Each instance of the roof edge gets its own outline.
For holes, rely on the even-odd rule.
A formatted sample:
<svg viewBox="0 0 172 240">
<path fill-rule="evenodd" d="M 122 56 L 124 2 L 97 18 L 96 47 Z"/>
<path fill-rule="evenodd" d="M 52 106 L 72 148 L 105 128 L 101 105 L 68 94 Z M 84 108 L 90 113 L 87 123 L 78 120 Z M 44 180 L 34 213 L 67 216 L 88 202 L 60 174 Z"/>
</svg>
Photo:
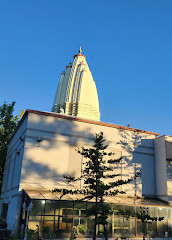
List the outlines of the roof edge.
<svg viewBox="0 0 172 240">
<path fill-rule="evenodd" d="M 158 138 L 165 137 L 172 137 L 172 136 L 164 134 L 164 135 L 158 137 Z"/>
<path fill-rule="evenodd" d="M 83 122 L 87 123 L 94 124 L 102 126 L 111 127 L 119 129 L 127 130 L 132 131 L 138 131 L 136 132 L 146 133 L 151 135 L 155 135 L 156 137 L 160 134 L 154 132 L 142 130 L 134 128 L 127 127 L 110 123 L 103 122 L 90 120 L 84 119 L 79 118 L 67 115 L 64 115 L 56 113 L 40 111 L 36 110 L 26 109 L 26 110 L 18 124 L 11 136 L 8 142 L 8 144 L 9 144 L 11 140 L 21 125 L 25 119 L 27 117 L 28 113 L 33 113 L 42 115 L 55 117 L 64 119 L 77 121 L 79 122 Z"/>
<path fill-rule="evenodd" d="M 104 126 L 111 127 L 119 129 L 129 130 L 132 131 L 136 131 L 144 133 L 149 133 L 147 134 L 158 136 L 159 134 L 154 132 L 142 130 L 134 128 L 127 127 L 123 126 L 110 123 L 103 122 L 90 120 L 84 119 L 79 118 L 67 115 L 64 115 L 56 113 L 47 112 L 39 111 L 35 110 L 27 109 L 25 113 L 35 113 L 37 114 L 49 116 L 61 118 L 69 120 L 72 120 L 82 122 L 93 124 Z"/>
</svg>

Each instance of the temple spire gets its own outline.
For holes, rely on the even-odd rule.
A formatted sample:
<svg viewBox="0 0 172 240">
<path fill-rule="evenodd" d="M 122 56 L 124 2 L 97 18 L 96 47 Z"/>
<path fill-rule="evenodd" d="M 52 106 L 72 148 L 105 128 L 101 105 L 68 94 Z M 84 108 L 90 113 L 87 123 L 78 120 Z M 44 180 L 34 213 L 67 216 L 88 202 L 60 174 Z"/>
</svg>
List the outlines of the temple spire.
<svg viewBox="0 0 172 240">
<path fill-rule="evenodd" d="M 98 98 L 97 89 L 90 70 L 86 61 L 86 57 L 82 53 L 81 47 L 80 46 L 79 53 L 74 56 L 74 60 L 72 64 L 68 65 L 66 68 L 66 72 L 62 74 L 60 80 L 56 94 L 52 111 L 55 112 L 70 115 L 75 117 L 87 119 L 91 120 L 100 121 L 99 103 Z"/>
</svg>

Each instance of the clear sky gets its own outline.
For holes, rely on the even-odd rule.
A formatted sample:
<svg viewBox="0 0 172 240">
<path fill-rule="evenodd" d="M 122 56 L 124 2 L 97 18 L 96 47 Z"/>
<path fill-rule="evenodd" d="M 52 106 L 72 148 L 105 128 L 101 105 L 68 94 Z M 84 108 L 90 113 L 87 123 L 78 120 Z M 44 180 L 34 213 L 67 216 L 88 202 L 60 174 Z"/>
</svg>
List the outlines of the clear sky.
<svg viewBox="0 0 172 240">
<path fill-rule="evenodd" d="M 144 130 L 153 131 L 163 134 L 172 135 L 172 10 L 172 0 L 93 0 L 81 1 L 39 0 L 9 0 L 0 2 L 0 106 L 5 101 L 9 103 L 16 100 L 15 114 L 19 115 L 21 109 L 31 109 L 45 111 L 51 110 L 60 75 L 68 63 L 73 60 L 73 55 L 77 53 L 81 45 L 97 87 L 100 105 L 101 121 L 109 122 L 126 126 L 127 125 Z"/>
</svg>

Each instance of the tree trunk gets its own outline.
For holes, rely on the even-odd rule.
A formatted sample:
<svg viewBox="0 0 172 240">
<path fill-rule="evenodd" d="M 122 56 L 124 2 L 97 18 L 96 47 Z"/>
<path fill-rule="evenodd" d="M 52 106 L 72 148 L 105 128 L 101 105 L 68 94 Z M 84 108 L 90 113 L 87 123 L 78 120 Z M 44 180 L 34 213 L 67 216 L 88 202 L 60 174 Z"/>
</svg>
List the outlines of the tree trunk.
<svg viewBox="0 0 172 240">
<path fill-rule="evenodd" d="M 146 234 L 146 222 L 144 220 L 143 225 L 143 240 L 145 240 Z"/>
<path fill-rule="evenodd" d="M 58 220 L 57 231 L 59 235 L 60 223 L 60 212 L 61 204 L 61 200 L 63 196 L 63 194 L 62 194 L 59 199 L 59 207 L 58 211 L 59 209 L 58 216 Z"/>
<path fill-rule="evenodd" d="M 105 225 L 103 225 L 104 231 L 104 236 L 105 240 L 108 240 L 107 230 Z"/>
<path fill-rule="evenodd" d="M 96 240 L 96 236 L 97 224 L 97 202 L 98 198 L 97 197 L 97 192 L 96 195 L 96 211 L 94 225 L 94 229 L 93 236 L 93 240 Z"/>
<path fill-rule="evenodd" d="M 96 240 L 96 233 L 97 221 L 97 217 L 95 217 L 94 228 L 93 236 L 93 240 Z"/>
<path fill-rule="evenodd" d="M 97 228 L 96 230 L 97 226 L 97 210 L 98 196 L 97 183 L 97 173 L 96 175 L 96 203 L 95 201 L 96 205 L 96 212 L 95 216 L 94 229 L 93 236 L 93 240 L 96 240 L 96 232 Z"/>
</svg>

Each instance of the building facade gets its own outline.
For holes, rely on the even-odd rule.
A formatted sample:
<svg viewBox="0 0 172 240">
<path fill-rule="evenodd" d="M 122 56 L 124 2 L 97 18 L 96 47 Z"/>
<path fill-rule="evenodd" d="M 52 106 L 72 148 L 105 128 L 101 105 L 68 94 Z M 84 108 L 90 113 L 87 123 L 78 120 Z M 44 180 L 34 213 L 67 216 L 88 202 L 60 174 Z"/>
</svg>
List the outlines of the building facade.
<svg viewBox="0 0 172 240">
<path fill-rule="evenodd" d="M 29 229 L 35 230 L 39 227 L 41 234 L 55 233 L 59 228 L 64 236 L 69 237 L 72 231 L 75 231 L 77 237 L 86 238 L 92 237 L 93 227 L 93 221 L 91 217 L 86 217 L 85 212 L 91 206 L 92 202 L 82 202 L 76 201 L 77 197 L 74 195 L 66 195 L 62 198 L 59 193 L 52 193 L 53 188 L 71 188 L 64 181 L 63 175 L 69 175 L 80 176 L 83 167 L 82 163 L 83 161 L 82 156 L 77 153 L 76 149 L 83 147 L 90 147 L 93 143 L 93 137 L 98 133 L 103 132 L 110 151 L 115 153 L 116 158 L 122 157 L 121 163 L 116 165 L 114 169 L 115 173 L 120 173 L 120 179 L 124 180 L 130 178 L 140 169 L 142 173 L 141 177 L 126 185 L 120 187 L 120 190 L 125 191 L 125 195 L 119 195 L 115 197 L 107 197 L 106 202 L 110 204 L 113 213 L 108 220 L 109 223 L 108 228 L 111 237 L 130 237 L 138 239 L 142 234 L 143 223 L 134 217 L 128 218 L 116 215 L 118 209 L 129 210 L 136 212 L 140 211 L 140 208 L 146 207 L 152 217 L 164 217 L 163 221 L 159 222 L 147 223 L 147 232 L 150 237 L 164 237 L 166 232 L 170 237 L 172 233 L 172 210 L 171 206 L 172 188 L 171 181 L 172 137 L 168 136 L 158 137 L 157 133 L 140 130 L 99 121 L 100 119 L 97 92 L 96 87 L 87 95 L 97 99 L 94 105 L 94 100 L 89 102 L 90 107 L 81 108 L 82 91 L 78 95 L 78 102 L 74 101 L 74 96 L 78 90 L 77 82 L 80 78 L 80 89 L 85 89 L 90 88 L 89 84 L 85 85 L 86 78 L 82 74 L 80 62 L 86 58 L 81 53 L 74 57 L 74 62 L 70 67 L 70 73 L 65 73 L 67 77 L 60 81 L 53 107 L 53 112 L 44 112 L 31 110 L 27 110 L 20 121 L 9 142 L 4 176 L 0 202 L 1 217 L 6 219 L 8 227 L 14 233 L 24 228 L 24 213 L 22 205 L 25 201 L 27 205 L 32 201 L 33 207 L 30 213 L 29 220 Z M 74 188 L 82 188 L 84 184 L 80 181 Z M 70 95 L 73 89 L 72 96 L 69 101 L 65 98 Z M 77 111 L 73 111 L 69 112 L 69 109 L 73 109 L 78 106 Z M 90 114 L 90 108 L 94 108 L 94 114 Z M 90 76 L 88 81 L 93 83 L 93 79 Z M 70 86 L 64 90 L 71 79 Z"/>
</svg>

